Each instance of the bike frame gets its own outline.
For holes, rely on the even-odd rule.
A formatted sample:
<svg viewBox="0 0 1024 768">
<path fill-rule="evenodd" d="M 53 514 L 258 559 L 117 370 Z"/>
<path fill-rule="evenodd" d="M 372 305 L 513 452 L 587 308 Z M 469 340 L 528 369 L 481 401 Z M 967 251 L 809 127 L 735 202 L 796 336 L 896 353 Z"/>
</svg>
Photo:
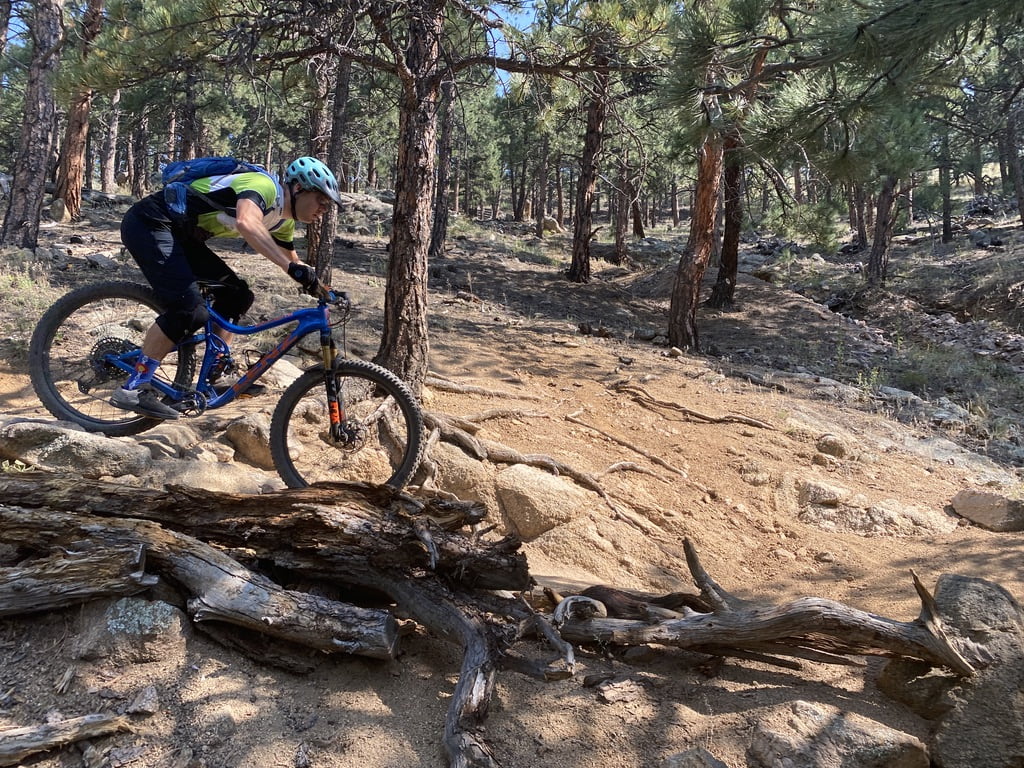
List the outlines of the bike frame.
<svg viewBox="0 0 1024 768">
<path fill-rule="evenodd" d="M 255 325 L 239 325 L 231 322 L 220 315 L 206 302 L 209 313 L 204 329 L 175 346 L 175 350 L 185 347 L 207 343 L 198 375 L 195 391 L 206 398 L 205 408 L 215 409 L 232 402 L 252 383 L 261 377 L 278 359 L 289 351 L 303 338 L 314 331 L 319 333 L 325 371 L 330 370 L 336 353 L 330 324 L 330 307 L 326 300 L 321 299 L 316 307 L 300 308 L 286 315 Z M 238 336 L 248 336 L 289 324 L 297 323 L 296 327 L 274 347 L 263 354 L 236 383 L 218 395 L 208 380 L 209 373 L 221 354 L 230 354 L 230 346 L 214 332 L 216 327 Z M 179 403 L 193 393 L 177 388 L 171 383 L 154 378 L 151 383 L 158 391 Z M 134 352 L 114 357 L 111 362 L 129 372 L 133 371 L 139 352 Z M 336 404 L 337 396 L 332 377 L 326 376 L 329 400 Z"/>
</svg>

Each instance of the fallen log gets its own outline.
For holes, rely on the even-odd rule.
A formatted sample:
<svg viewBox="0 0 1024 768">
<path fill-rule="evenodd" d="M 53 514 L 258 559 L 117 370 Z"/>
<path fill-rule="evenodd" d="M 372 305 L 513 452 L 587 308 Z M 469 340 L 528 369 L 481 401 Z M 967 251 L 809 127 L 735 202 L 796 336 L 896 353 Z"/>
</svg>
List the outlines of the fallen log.
<svg viewBox="0 0 1024 768">
<path fill-rule="evenodd" d="M 46 611 L 99 597 L 133 595 L 152 586 L 158 581 L 155 576 L 144 573 L 144 549 L 140 545 L 110 546 L 99 548 L 93 542 L 85 542 L 76 549 L 62 549 L 45 558 L 9 568 L 0 568 L 0 617 Z"/>
<path fill-rule="evenodd" d="M 518 552 L 519 542 L 511 537 L 498 542 L 484 542 L 456 533 L 458 528 L 481 521 L 484 510 L 477 503 L 415 498 L 381 486 L 347 483 L 271 493 L 258 496 L 222 493 L 172 486 L 164 490 L 151 490 L 63 475 L 33 472 L 0 475 L 0 502 L 31 508 L 71 509 L 121 518 L 143 518 L 203 540 L 250 551 L 251 557 L 289 564 L 307 578 L 325 577 L 357 584 L 372 580 L 381 568 L 426 569 L 468 588 L 511 590 L 526 590 L 531 584 L 525 556 Z"/>
<path fill-rule="evenodd" d="M 252 629 L 281 639 L 329 652 L 341 651 L 377 658 L 392 658 L 397 646 L 397 623 L 388 611 L 366 609 L 320 598 L 311 594 L 283 589 L 269 579 L 247 569 L 216 548 L 188 536 L 165 529 L 150 521 L 107 518 L 92 515 L 0 505 L 0 525 L 7 544 L 34 549 L 61 550 L 87 540 L 94 546 L 119 550 L 144 547 L 154 566 L 189 592 L 188 611 L 196 622 L 217 620 Z M 68 605 L 83 601 L 79 595 L 65 593 Z M 0 613 L 11 613 L 13 604 L 0 604 Z"/>
<path fill-rule="evenodd" d="M 188 609 L 198 621 L 214 619 L 218 628 L 232 624 L 314 648 L 384 655 L 394 652 L 395 620 L 390 611 L 356 608 L 280 587 L 253 569 L 273 568 L 275 575 L 368 588 L 388 599 L 398 613 L 459 644 L 464 651 L 460 675 L 445 718 L 443 742 L 452 767 L 496 765 L 482 734 L 499 665 L 550 679 L 563 678 L 575 669 L 571 643 L 611 645 L 654 644 L 799 668 L 793 659 L 850 664 L 859 655 L 906 656 L 970 676 L 983 659 L 948 639 L 932 597 L 914 576 L 923 611 L 915 622 L 900 622 L 853 609 L 838 602 L 809 597 L 776 606 L 740 600 L 716 584 L 703 568 L 690 541 L 685 542 L 687 564 L 699 595 L 678 592 L 663 597 L 596 586 L 570 598 L 549 618 L 535 613 L 519 598 L 480 589 L 522 592 L 532 584 L 526 563 L 514 538 L 491 542 L 456 532 L 457 526 L 480 518 L 473 506 L 463 502 L 417 499 L 376 487 L 349 485 L 311 488 L 253 497 L 175 488 L 152 492 L 54 475 L 0 475 L 0 525 L 6 544 L 50 558 L 88 538 L 96 547 L 144 548 L 147 564 L 192 591 Z M 528 632 L 541 632 L 559 652 L 563 665 L 557 669 L 514 656 L 513 647 Z"/>
</svg>

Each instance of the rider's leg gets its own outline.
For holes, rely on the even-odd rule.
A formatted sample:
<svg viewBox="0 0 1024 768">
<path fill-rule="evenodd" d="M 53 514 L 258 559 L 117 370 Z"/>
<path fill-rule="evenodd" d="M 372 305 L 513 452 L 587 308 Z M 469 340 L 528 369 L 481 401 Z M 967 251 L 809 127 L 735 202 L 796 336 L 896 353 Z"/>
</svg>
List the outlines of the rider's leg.
<svg viewBox="0 0 1024 768">
<path fill-rule="evenodd" d="M 212 306 L 217 313 L 233 323 L 237 323 L 242 316 L 251 306 L 255 298 L 253 293 L 246 282 L 214 252 L 203 243 L 193 241 L 187 244 L 185 250 L 190 266 L 195 275 L 201 279 L 218 284 L 213 290 L 213 299 Z M 219 391 L 231 383 L 226 379 L 221 380 L 222 371 L 215 367 L 211 374 L 210 380 Z M 212 330 L 229 346 L 235 335 L 215 324 Z M 266 389 L 261 385 L 257 384 L 250 386 L 247 392 L 251 395 L 258 394 Z"/>
<path fill-rule="evenodd" d="M 150 385 L 162 360 L 173 348 L 175 343 L 206 321 L 206 310 L 183 248 L 152 198 L 147 198 L 132 207 L 123 219 L 121 228 L 122 240 L 163 304 L 167 309 L 146 332 L 137 368 L 112 395 L 110 402 L 117 407 L 157 418 L 172 419 L 180 415 L 177 411 L 163 403 L 158 394 Z"/>
</svg>

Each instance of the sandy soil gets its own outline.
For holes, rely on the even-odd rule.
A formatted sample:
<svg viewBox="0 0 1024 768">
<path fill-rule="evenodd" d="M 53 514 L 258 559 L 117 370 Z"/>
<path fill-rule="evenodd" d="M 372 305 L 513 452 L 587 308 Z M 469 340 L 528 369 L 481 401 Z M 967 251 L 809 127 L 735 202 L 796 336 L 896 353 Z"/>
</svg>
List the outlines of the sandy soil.
<svg viewBox="0 0 1024 768">
<path fill-rule="evenodd" d="M 567 283 L 554 263 L 501 237 L 479 233 L 456 242 L 444 261 L 431 267 L 431 369 L 450 379 L 520 396 L 497 398 L 436 391 L 426 393 L 426 408 L 458 414 L 515 406 L 525 414 L 486 422 L 484 435 L 526 453 L 547 454 L 597 477 L 611 496 L 631 506 L 643 524 L 621 519 L 596 496 L 589 515 L 524 545 L 537 581 L 558 586 L 600 583 L 663 592 L 690 586 L 681 541 L 691 539 L 711 576 L 741 598 L 778 604 L 803 595 L 825 596 L 893 619 L 913 620 L 919 609 L 909 570 L 931 587 L 944 572 L 968 573 L 1001 583 L 1017 596 L 1024 594 L 1023 537 L 961 525 L 948 534 L 908 537 L 835 533 L 800 522 L 779 499 L 791 476 L 841 485 L 880 503 L 890 500 L 942 513 L 956 491 L 984 484 L 992 472 L 1013 478 L 1014 467 L 989 465 L 970 454 L 939 451 L 931 427 L 902 424 L 862 402 L 823 398 L 813 378 L 783 377 L 778 369 L 826 374 L 858 346 L 880 366 L 899 352 L 869 344 L 862 329 L 792 291 L 750 277 L 742 279 L 733 311 L 701 313 L 702 344 L 710 354 L 671 356 L 667 348 L 630 338 L 636 328 L 664 329 L 668 297 L 664 252 L 634 273 L 596 261 L 596 279 L 587 287 Z M 397 767 L 443 765 L 440 731 L 461 659 L 457 648 L 420 630 L 406 639 L 399 659 L 385 663 L 346 657 L 323 658 L 313 675 L 297 676 L 257 665 L 195 632 L 182 655 L 154 664 L 119 666 L 73 658 L 80 610 L 0 620 L 0 726 L 36 724 L 48 718 L 122 709 L 144 685 L 156 685 L 161 711 L 138 721 L 138 731 L 96 741 L 109 765 Z M 548 684 L 507 672 L 501 674 L 485 735 L 501 765 L 624 768 L 656 765 L 663 757 L 703 745 L 731 767 L 745 766 L 752 725 L 784 717 L 784 705 L 802 699 L 855 712 L 926 739 L 929 725 L 873 688 L 882 660 L 848 668 L 804 663 L 798 672 L 740 660 L 710 665 L 706 656 L 660 648 L 629 655 L 581 648 L 580 675 Z M 338 252 L 333 283 L 350 291 L 360 308 L 348 336 L 353 349 L 372 356 L 379 333 L 385 241 L 355 237 Z M 0 364 L 0 411 L 46 418 L 29 385 L 23 355 L 25 333 L 12 320 L 7 361 Z M 72 268 L 49 277 L 58 292 L 80 280 L 104 277 L 84 266 L 82 254 L 117 247 L 112 222 L 49 230 L 55 243 L 75 232 L 95 239 L 72 247 Z M 634 701 L 606 704 L 582 682 L 586 674 L 612 671 L 642 682 L 642 694 Z M 818 437 L 837 433 L 860 450 L 829 469 L 813 462 Z M 287 287 L 286 279 L 250 254 L 235 253 L 232 263 L 258 286 Z M 612 387 L 625 379 L 661 401 L 710 417 L 743 416 L 748 422 L 696 418 L 679 409 L 647 407 Z M 48 768 L 84 764 L 79 747 L 27 762 Z M 599 430 L 685 471 L 683 479 Z M 67 693 L 57 693 L 54 686 L 70 667 L 75 674 Z M 567 252 L 567 243 L 555 240 L 543 252 Z M 579 334 L 580 322 L 610 334 Z M 622 461 L 636 467 L 603 473 Z M 566 419 L 570 415 L 598 429 L 588 429 Z M 787 387 L 762 386 L 767 377 Z"/>
</svg>

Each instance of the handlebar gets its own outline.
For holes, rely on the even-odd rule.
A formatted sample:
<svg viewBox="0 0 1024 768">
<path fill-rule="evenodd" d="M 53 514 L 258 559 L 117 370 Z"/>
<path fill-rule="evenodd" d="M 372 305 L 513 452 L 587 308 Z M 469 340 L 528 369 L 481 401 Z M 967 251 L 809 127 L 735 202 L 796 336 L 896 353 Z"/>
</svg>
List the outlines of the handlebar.
<svg viewBox="0 0 1024 768">
<path fill-rule="evenodd" d="M 346 310 L 351 308 L 351 300 L 346 291 L 336 291 L 324 286 L 319 286 L 318 294 L 317 298 L 324 303 Z"/>
</svg>

